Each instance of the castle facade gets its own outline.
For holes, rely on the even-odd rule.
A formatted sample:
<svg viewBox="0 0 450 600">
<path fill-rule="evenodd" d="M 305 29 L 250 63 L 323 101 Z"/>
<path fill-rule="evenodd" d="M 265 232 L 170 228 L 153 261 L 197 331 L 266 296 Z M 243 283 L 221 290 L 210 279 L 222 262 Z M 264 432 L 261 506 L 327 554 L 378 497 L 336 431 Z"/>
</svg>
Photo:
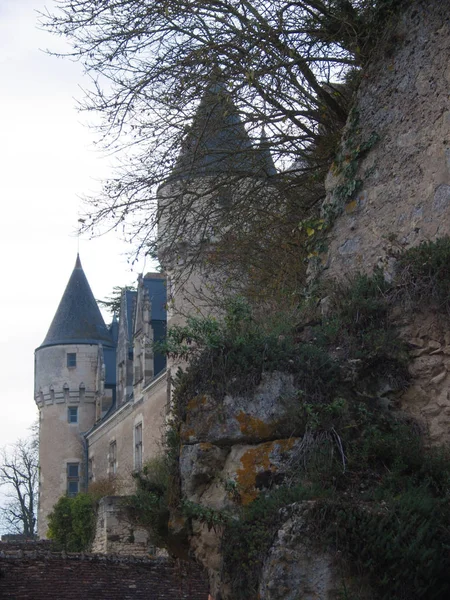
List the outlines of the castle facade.
<svg viewBox="0 0 450 600">
<path fill-rule="evenodd" d="M 72 496 L 87 489 L 92 482 L 114 478 L 123 494 L 133 490 L 132 473 L 159 452 L 170 398 L 170 385 L 165 356 L 154 350 L 154 342 L 164 340 L 167 323 L 181 323 L 188 314 L 207 312 L 212 288 L 211 269 L 207 273 L 196 258 L 199 248 L 212 247 L 217 230 L 215 218 L 228 211 L 235 193 L 242 195 L 250 183 L 257 188 L 276 172 L 266 145 L 253 146 L 231 99 L 222 85 L 213 84 L 205 92 L 172 173 L 158 191 L 159 213 L 158 249 L 160 261 L 168 277 L 153 272 L 139 278 L 137 291 L 123 290 L 119 316 L 109 327 L 105 324 L 78 257 L 75 266 L 46 337 L 35 353 L 35 400 L 39 409 L 40 431 L 40 473 L 38 535 L 46 537 L 48 515 L 59 498 L 66 494 Z M 180 221 L 184 228 L 180 233 Z"/>
<path fill-rule="evenodd" d="M 100 479 L 115 478 L 125 493 L 131 486 L 131 472 L 140 469 L 146 458 L 158 452 L 167 401 L 166 362 L 164 355 L 153 351 L 153 343 L 164 339 L 166 328 L 166 284 L 164 276 L 159 273 L 150 273 L 138 279 L 137 291 L 123 290 L 119 317 L 107 328 L 100 312 L 78 257 L 75 266 L 46 337 L 35 353 L 35 399 L 39 409 L 40 433 L 40 483 L 38 531 L 40 537 L 45 537 L 47 529 L 47 516 L 59 498 L 66 494 L 72 496 L 87 489 L 90 483 Z"/>
</svg>

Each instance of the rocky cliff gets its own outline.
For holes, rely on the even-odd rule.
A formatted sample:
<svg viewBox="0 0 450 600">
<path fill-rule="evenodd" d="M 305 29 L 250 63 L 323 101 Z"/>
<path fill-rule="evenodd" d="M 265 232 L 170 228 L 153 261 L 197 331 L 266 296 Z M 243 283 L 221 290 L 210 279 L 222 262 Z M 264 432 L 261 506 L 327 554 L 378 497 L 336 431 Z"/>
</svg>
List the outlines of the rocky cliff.
<svg viewBox="0 0 450 600">
<path fill-rule="evenodd" d="M 449 106 L 450 64 L 450 19 L 447 2 L 412 2 L 379 48 L 377 55 L 365 71 L 339 155 L 341 161 L 334 164 L 326 181 L 327 197 L 324 212 L 331 211 L 336 214 L 327 241 L 327 252 L 320 257 L 324 277 L 339 279 L 359 271 L 371 272 L 376 265 L 382 267 L 387 278 L 392 277 L 399 250 L 450 235 L 450 115 Z M 404 323 L 404 336 L 413 347 L 410 370 L 415 380 L 402 399 L 403 407 L 425 422 L 433 442 L 449 441 L 448 356 L 449 323 L 427 309 Z M 371 139 L 374 145 L 365 152 L 357 152 Z M 357 193 L 344 193 L 356 187 Z"/>
<path fill-rule="evenodd" d="M 425 473 L 438 457 L 419 458 L 428 444 L 449 441 L 450 403 L 448 388 L 450 364 L 450 326 L 446 305 L 418 301 L 402 291 L 410 283 L 398 280 L 398 260 L 409 248 L 450 235 L 450 133 L 449 86 L 450 19 L 447 2 L 412 1 L 385 37 L 363 76 L 337 158 L 326 180 L 327 197 L 322 214 L 327 223 L 326 247 L 310 270 L 321 280 L 339 281 L 342 288 L 324 293 L 311 322 L 298 328 L 295 343 L 309 348 L 298 370 L 288 351 L 282 363 L 264 364 L 258 381 L 218 394 L 199 385 L 186 391 L 181 412 L 180 486 L 189 528 L 191 550 L 209 572 L 214 599 L 257 597 L 263 600 L 358 598 L 444 598 L 430 588 L 433 575 L 422 574 L 413 568 L 408 589 L 386 563 L 378 588 L 352 570 L 348 563 L 381 567 L 381 558 L 392 552 L 392 561 L 402 561 L 406 554 L 415 565 L 411 547 L 420 543 L 405 532 L 408 521 L 431 532 L 429 522 L 418 521 L 406 498 L 406 479 L 413 473 Z M 414 475 L 418 498 L 428 485 Z M 383 284 L 370 278 L 375 268 L 383 269 Z M 399 549 L 389 537 L 399 522 Z M 245 365 L 240 375 L 230 373 L 228 381 L 246 377 Z M 354 276 L 365 271 L 370 277 L 359 279 L 355 287 Z M 370 544 L 378 554 L 364 558 Z M 438 489 L 441 475 L 429 475 Z M 297 374 L 302 370 L 310 374 L 309 382 Z M 346 322 L 348 305 L 355 309 Z"/>
</svg>

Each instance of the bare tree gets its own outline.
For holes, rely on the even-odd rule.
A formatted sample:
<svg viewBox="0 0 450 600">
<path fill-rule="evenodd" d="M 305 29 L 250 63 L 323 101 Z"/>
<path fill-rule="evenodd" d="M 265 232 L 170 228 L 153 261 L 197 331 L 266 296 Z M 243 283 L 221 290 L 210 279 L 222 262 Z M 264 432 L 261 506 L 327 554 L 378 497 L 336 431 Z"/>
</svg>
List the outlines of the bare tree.
<svg viewBox="0 0 450 600">
<path fill-rule="evenodd" d="M 346 119 L 347 104 L 340 88 L 330 82 L 342 79 L 347 72 L 362 65 L 372 49 L 383 22 L 381 16 L 393 3 L 385 0 L 180 0 L 56 0 L 57 10 L 42 16 L 43 26 L 53 33 L 67 38 L 72 45 L 71 58 L 82 61 L 92 83 L 80 105 L 83 110 L 100 112 L 102 141 L 111 150 L 124 150 L 116 177 L 106 182 L 103 196 L 93 200 L 86 226 L 94 230 L 107 220 L 111 227 L 120 226 L 146 245 L 155 226 L 155 191 L 174 167 L 181 142 L 197 108 L 199 100 L 214 74 L 218 73 L 235 102 L 247 131 L 256 144 L 268 143 L 279 165 L 296 161 L 300 171 L 301 158 L 311 157 L 311 149 L 326 128 L 328 133 L 339 131 Z M 320 158 L 329 162 L 330 151 Z"/>
<path fill-rule="evenodd" d="M 159 256 L 164 268 L 183 279 L 200 267 L 209 292 L 212 271 L 221 272 L 221 281 L 245 283 L 253 297 L 268 288 L 294 299 L 304 279 L 308 222 L 314 222 L 324 194 L 324 177 L 334 156 L 358 78 L 350 76 L 363 66 L 376 46 L 395 7 L 403 0 L 55 0 L 56 10 L 41 16 L 44 29 L 69 40 L 73 50 L 67 56 L 82 62 L 91 81 L 79 108 L 100 114 L 100 144 L 117 155 L 119 165 L 114 176 L 104 183 L 103 192 L 90 200 L 83 228 L 93 235 L 114 227 L 133 243 L 129 248 Z M 222 137 L 216 173 L 205 177 L 203 149 L 209 150 L 208 135 L 216 129 L 215 118 L 230 129 Z"/>
<path fill-rule="evenodd" d="M 9 532 L 23 534 L 28 537 L 34 536 L 36 531 L 36 519 L 38 484 L 38 441 L 36 430 L 33 436 L 25 440 L 18 440 L 15 444 L 0 451 L 0 484 L 4 489 L 4 495 L 6 500 L 0 510 L 1 517 L 4 525 Z"/>
</svg>

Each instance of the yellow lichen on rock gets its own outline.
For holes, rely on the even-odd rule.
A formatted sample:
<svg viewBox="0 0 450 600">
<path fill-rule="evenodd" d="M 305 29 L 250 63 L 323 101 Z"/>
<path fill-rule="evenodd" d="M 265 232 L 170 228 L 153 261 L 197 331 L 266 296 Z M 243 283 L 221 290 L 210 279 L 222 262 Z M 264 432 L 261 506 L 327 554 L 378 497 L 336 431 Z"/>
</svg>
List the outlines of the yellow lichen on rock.
<svg viewBox="0 0 450 600">
<path fill-rule="evenodd" d="M 206 396 L 204 395 L 196 395 L 198 396 L 194 396 L 191 400 L 190 399 L 186 406 L 186 410 L 189 411 L 197 409 L 206 404 L 207 400 Z"/>
<path fill-rule="evenodd" d="M 291 438 L 263 443 L 249 449 L 243 454 L 240 460 L 242 467 L 236 473 L 236 480 L 239 491 L 241 504 L 246 505 L 254 501 L 259 496 L 259 491 L 256 486 L 257 478 L 258 474 L 268 471 L 275 473 L 279 470 L 273 460 L 276 454 L 285 452 L 291 450 L 295 442 L 295 438 Z"/>
<path fill-rule="evenodd" d="M 240 425 L 241 434 L 252 437 L 256 436 L 262 440 L 267 438 L 273 435 L 273 427 L 261 420 L 242 411 L 235 416 Z"/>
</svg>

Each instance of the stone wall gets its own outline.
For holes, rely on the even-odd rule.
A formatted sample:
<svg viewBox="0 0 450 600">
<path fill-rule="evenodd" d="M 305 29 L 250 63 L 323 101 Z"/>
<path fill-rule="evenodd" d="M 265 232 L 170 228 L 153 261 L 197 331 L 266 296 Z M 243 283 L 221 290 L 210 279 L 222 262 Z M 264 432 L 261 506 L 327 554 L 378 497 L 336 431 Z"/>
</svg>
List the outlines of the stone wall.
<svg viewBox="0 0 450 600">
<path fill-rule="evenodd" d="M 394 28 L 380 44 L 378 54 L 364 73 L 355 105 L 355 111 L 347 126 L 347 138 L 341 149 L 341 156 L 365 143 L 376 134 L 379 139 L 360 160 L 354 181 L 362 182 L 359 192 L 342 207 L 343 211 L 336 219 L 327 240 L 328 250 L 321 258 L 323 275 L 340 281 L 357 272 L 372 272 L 374 267 L 381 266 L 389 279 L 395 270 L 395 253 L 423 242 L 450 235 L 450 64 L 448 58 L 450 50 L 450 16 L 446 4 L 439 1 L 414 0 Z M 399 308 L 403 337 L 411 347 L 410 359 L 411 385 L 401 400 L 402 408 L 422 421 L 433 443 L 449 442 L 450 404 L 448 388 L 450 322 L 447 316 L 434 314 L 429 313 L 408 316 Z M 346 183 L 343 172 L 351 159 L 339 166 L 335 164 L 327 178 L 327 198 L 324 210 L 340 204 L 339 192 Z"/>
<path fill-rule="evenodd" d="M 94 553 L 123 555 L 144 556 L 160 554 L 160 551 L 155 548 L 150 542 L 148 534 L 144 529 L 133 526 L 127 519 L 122 507 L 124 497 L 116 496 L 108 496 L 101 499 L 98 506 L 95 538 L 92 547 Z"/>
<path fill-rule="evenodd" d="M 86 600 L 168 600 L 207 600 L 209 587 L 204 572 L 194 563 L 177 562 L 166 559 L 157 559 L 77 554 L 54 553 L 36 548 L 32 549 L 6 551 L 0 545 L 0 598 L 7 600 L 78 600 L 82 598 Z"/>
</svg>

